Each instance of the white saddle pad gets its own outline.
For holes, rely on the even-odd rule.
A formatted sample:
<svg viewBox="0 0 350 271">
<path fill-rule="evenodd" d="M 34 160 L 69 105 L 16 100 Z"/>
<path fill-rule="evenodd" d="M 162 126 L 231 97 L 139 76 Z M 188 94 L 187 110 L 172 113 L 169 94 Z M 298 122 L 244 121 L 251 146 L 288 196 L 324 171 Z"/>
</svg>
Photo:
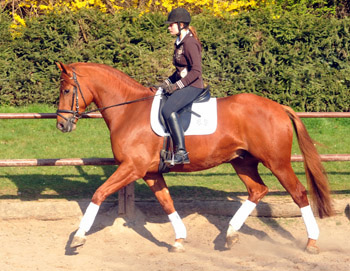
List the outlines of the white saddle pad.
<svg viewBox="0 0 350 271">
<path fill-rule="evenodd" d="M 190 124 L 188 128 L 185 132 L 185 135 L 206 135 L 211 134 L 215 132 L 217 127 L 217 102 L 216 98 L 210 98 L 209 101 L 200 103 L 194 103 L 191 110 L 200 116 L 193 114 L 192 115 Z M 166 133 L 162 125 L 159 120 L 159 110 L 160 102 L 162 98 L 162 89 L 159 88 L 153 101 L 151 112 L 151 125 L 152 129 L 156 134 L 160 136 L 165 136 L 170 134 Z"/>
</svg>

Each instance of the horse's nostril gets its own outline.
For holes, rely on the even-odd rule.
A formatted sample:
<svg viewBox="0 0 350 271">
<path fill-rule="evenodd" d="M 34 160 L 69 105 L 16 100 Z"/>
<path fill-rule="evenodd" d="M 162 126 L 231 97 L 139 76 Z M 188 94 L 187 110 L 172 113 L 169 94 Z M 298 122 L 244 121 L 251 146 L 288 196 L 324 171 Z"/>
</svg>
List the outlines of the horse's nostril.
<svg viewBox="0 0 350 271">
<path fill-rule="evenodd" d="M 61 131 L 65 130 L 64 129 L 64 124 L 59 122 L 59 124 L 58 122 L 56 128 L 57 126 L 57 130 L 58 129 Z"/>
<path fill-rule="evenodd" d="M 76 127 L 75 123 L 69 120 L 66 122 L 58 122 L 56 126 L 58 130 L 59 129 L 62 132 L 66 133 L 67 132 L 71 132 L 76 129 L 74 128 Z"/>
</svg>

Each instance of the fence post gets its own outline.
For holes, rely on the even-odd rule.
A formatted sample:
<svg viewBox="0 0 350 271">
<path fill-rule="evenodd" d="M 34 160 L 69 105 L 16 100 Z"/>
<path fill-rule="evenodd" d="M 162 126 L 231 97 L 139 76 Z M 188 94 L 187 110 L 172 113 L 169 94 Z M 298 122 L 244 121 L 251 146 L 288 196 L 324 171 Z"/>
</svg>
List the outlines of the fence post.
<svg viewBox="0 0 350 271">
<path fill-rule="evenodd" d="M 121 189 L 118 193 L 118 215 L 125 216 L 130 219 L 134 217 L 135 211 L 135 205 L 134 198 L 135 200 L 134 187 L 134 182 L 132 182 L 132 183 Z"/>
</svg>

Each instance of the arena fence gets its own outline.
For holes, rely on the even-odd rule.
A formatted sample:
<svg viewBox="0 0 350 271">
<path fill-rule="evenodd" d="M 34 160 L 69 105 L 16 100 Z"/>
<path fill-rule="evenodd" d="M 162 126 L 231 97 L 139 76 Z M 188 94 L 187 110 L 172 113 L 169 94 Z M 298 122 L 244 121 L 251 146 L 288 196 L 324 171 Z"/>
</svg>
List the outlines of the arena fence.
<svg viewBox="0 0 350 271">
<path fill-rule="evenodd" d="M 108 165 L 116 165 L 114 158 L 70 158 L 62 159 L 56 158 L 58 159 L 8 159 L 0 160 L 0 167 L 19 167 L 42 166 L 84 166 L 95 165 L 99 166 Z M 132 217 L 134 213 L 134 184 L 132 183 L 118 192 L 118 214 Z M 54 119 L 57 117 L 56 113 L 0 113 L 0 119 Z M 302 118 L 350 118 L 350 112 L 301 112 L 296 114 Z M 338 161 L 350 161 L 350 154 L 320 154 L 321 161 L 325 162 Z M 291 155 L 291 162 L 302 162 L 303 160 L 302 155 Z M 89 113 L 91 114 L 84 115 L 83 118 L 102 118 L 101 113 Z"/>
</svg>

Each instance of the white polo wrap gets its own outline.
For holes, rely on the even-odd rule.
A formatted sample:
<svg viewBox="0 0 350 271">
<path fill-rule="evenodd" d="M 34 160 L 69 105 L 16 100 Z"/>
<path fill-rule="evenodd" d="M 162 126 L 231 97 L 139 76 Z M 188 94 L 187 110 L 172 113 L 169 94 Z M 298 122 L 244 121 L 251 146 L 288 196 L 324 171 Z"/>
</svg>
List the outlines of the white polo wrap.
<svg viewBox="0 0 350 271">
<path fill-rule="evenodd" d="M 256 204 L 248 200 L 246 200 L 237 211 L 229 223 L 233 228 L 236 231 L 238 231 L 242 226 L 248 217 L 255 208 L 256 206 Z"/>
<path fill-rule="evenodd" d="M 175 232 L 176 239 L 184 239 L 187 237 L 187 233 L 186 228 L 179 215 L 176 211 L 175 212 L 169 215 L 168 216 L 171 223 Z"/>
<path fill-rule="evenodd" d="M 302 217 L 305 224 L 308 235 L 308 238 L 312 239 L 317 240 L 319 236 L 319 229 L 314 215 L 310 206 L 310 205 L 307 206 L 300 209 L 301 211 Z"/>
<path fill-rule="evenodd" d="M 91 202 L 86 210 L 84 215 L 80 223 L 79 228 L 87 232 L 89 231 L 95 219 L 98 212 L 100 206 L 95 204 Z"/>
</svg>

